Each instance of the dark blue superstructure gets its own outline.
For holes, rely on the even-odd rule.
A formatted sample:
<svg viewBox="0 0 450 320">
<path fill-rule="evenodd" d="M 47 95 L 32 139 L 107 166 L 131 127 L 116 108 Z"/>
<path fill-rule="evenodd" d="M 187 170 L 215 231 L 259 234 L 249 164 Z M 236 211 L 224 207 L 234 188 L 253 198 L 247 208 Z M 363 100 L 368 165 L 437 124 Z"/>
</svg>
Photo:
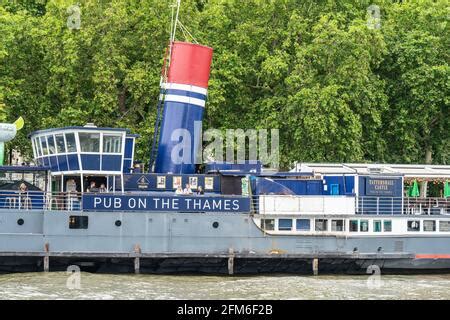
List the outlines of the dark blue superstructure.
<svg viewBox="0 0 450 320">
<path fill-rule="evenodd" d="M 30 136 L 32 142 L 35 159 L 38 165 L 46 166 L 50 168 L 52 172 L 61 174 L 72 173 L 87 173 L 96 174 L 100 173 L 119 174 L 123 172 L 131 172 L 134 158 L 134 147 L 135 139 L 139 136 L 130 134 L 128 129 L 99 128 L 92 125 L 83 127 L 70 127 L 42 130 L 31 133 Z"/>
</svg>

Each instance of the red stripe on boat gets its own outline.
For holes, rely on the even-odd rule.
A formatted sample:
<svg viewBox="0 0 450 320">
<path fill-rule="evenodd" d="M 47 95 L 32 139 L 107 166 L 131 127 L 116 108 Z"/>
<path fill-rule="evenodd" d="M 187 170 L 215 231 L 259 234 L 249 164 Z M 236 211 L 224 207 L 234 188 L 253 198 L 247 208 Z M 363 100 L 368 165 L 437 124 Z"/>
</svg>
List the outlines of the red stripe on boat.
<svg viewBox="0 0 450 320">
<path fill-rule="evenodd" d="M 450 254 L 416 254 L 415 257 L 417 259 L 450 259 Z"/>
</svg>

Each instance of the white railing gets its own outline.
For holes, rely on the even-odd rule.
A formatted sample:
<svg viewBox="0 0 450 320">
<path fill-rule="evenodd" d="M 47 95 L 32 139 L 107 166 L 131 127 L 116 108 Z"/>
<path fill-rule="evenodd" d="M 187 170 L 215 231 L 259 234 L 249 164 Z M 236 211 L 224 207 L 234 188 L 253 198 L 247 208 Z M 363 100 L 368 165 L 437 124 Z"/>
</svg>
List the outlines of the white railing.
<svg viewBox="0 0 450 320">
<path fill-rule="evenodd" d="M 390 197 L 362 197 L 340 196 L 317 196 L 299 195 L 295 196 L 287 195 L 262 195 L 258 197 L 254 197 L 253 205 L 256 211 L 262 214 L 330 214 L 334 215 L 339 214 L 346 215 L 357 214 L 392 215 L 396 214 L 417 215 L 443 215 L 450 214 L 450 199 L 442 198 L 412 198 Z"/>
<path fill-rule="evenodd" d="M 29 191 L 25 192 L 15 191 L 2 191 L 0 194 L 0 209 L 38 210 L 81 210 L 82 206 L 82 194 L 74 192 L 58 192 L 48 193 L 40 191 Z"/>
</svg>

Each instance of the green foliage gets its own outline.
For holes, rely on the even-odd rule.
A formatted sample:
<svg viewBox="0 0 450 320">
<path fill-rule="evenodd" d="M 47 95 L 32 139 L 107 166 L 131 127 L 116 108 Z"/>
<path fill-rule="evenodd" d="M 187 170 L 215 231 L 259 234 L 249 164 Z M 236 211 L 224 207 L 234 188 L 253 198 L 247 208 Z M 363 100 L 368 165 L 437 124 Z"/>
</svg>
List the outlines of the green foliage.
<svg viewBox="0 0 450 320">
<path fill-rule="evenodd" d="M 367 28 L 367 9 L 372 2 L 361 0 L 318 1 L 276 0 L 183 0 L 179 18 L 197 41 L 215 48 L 206 112 L 205 127 L 226 128 L 280 128 L 281 165 L 288 167 L 295 161 L 349 161 L 424 162 L 427 152 L 431 152 L 433 163 L 448 164 L 450 159 L 449 115 L 448 12 L 446 1 L 419 0 L 407 2 L 375 1 L 381 10 L 381 29 Z M 71 29 L 67 27 L 68 9 L 75 2 L 67 0 L 4 1 L 0 6 L 0 119 L 11 122 L 22 115 L 27 125 L 10 145 L 29 155 L 31 147 L 26 136 L 33 130 L 92 122 L 100 126 L 126 127 L 142 136 L 138 144 L 138 159 L 147 161 L 155 117 L 163 55 L 168 41 L 172 1 L 148 0 L 80 0 L 81 16 L 81 29 Z M 186 40 L 183 33 L 178 29 L 177 40 Z"/>
</svg>

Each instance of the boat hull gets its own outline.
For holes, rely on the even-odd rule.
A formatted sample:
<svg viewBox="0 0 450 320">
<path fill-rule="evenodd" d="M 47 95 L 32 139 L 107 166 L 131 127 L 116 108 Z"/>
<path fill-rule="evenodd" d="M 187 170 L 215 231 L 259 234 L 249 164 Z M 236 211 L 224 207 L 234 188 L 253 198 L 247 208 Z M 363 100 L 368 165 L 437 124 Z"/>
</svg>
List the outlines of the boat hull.
<svg viewBox="0 0 450 320">
<path fill-rule="evenodd" d="M 136 258 L 139 258 L 139 273 L 226 273 L 243 274 L 266 273 L 311 273 L 314 259 L 318 259 L 318 273 L 371 273 L 369 266 L 377 265 L 384 273 L 420 272 L 450 272 L 450 236 L 358 236 L 346 237 L 310 235 L 268 235 L 258 228 L 249 214 L 223 213 L 116 212 L 34 211 L 0 210 L 0 272 L 43 270 L 45 257 L 50 260 L 50 270 L 61 270 L 72 264 L 76 264 L 89 271 L 102 272 L 136 272 Z M 68 221 L 73 215 L 89 217 L 88 229 L 70 229 Z M 233 267 L 230 273 L 230 261 Z"/>
</svg>

